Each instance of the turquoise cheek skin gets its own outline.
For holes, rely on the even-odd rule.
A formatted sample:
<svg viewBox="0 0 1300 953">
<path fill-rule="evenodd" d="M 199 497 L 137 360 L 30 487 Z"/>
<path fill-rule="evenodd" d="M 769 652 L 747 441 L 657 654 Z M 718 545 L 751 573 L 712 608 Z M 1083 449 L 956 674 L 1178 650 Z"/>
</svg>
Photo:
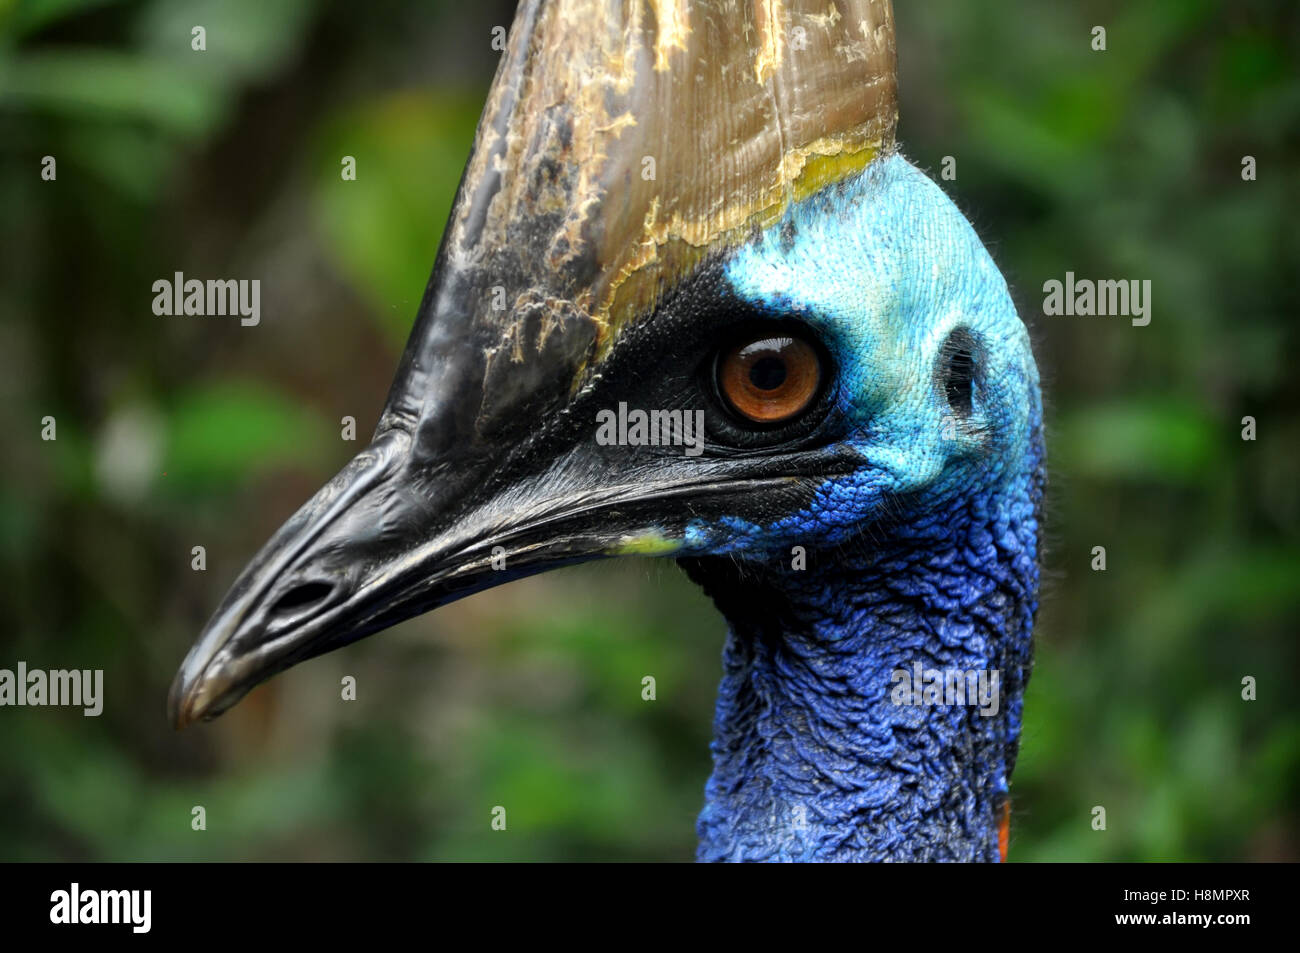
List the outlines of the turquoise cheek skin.
<svg viewBox="0 0 1300 953">
<path fill-rule="evenodd" d="M 786 218 L 737 251 L 723 271 L 737 295 L 765 314 L 803 319 L 821 336 L 840 369 L 832 412 L 840 421 L 844 441 L 861 454 L 863 466 L 851 475 L 825 480 L 810 507 L 763 526 L 732 518 L 690 523 L 679 555 L 765 551 L 792 541 L 833 546 L 851 537 L 862 522 L 880 511 L 886 495 L 919 491 L 936 506 L 955 493 L 984 488 L 995 495 L 1007 480 L 1032 468 L 1031 436 L 1041 419 L 1038 379 L 1027 331 L 1017 315 L 1006 283 L 971 226 L 940 188 L 898 154 L 877 160 L 856 178 L 828 188 L 792 208 Z M 967 327 L 977 340 L 977 369 L 972 414 L 964 420 L 952 418 L 935 369 L 942 343 L 956 327 Z"/>
</svg>

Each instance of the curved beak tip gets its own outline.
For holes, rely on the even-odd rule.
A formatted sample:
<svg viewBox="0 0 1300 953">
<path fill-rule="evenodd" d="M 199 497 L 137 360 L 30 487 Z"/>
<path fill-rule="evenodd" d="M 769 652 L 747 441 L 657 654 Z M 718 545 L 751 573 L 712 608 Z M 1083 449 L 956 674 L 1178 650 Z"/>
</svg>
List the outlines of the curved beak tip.
<svg viewBox="0 0 1300 953">
<path fill-rule="evenodd" d="M 210 664 L 196 670 L 186 663 L 177 674 L 170 689 L 167 704 L 168 717 L 176 729 L 181 729 L 194 722 L 215 717 L 225 707 L 217 708 L 217 702 L 228 694 L 233 685 L 233 681 L 223 666 L 214 668 Z"/>
<path fill-rule="evenodd" d="M 182 729 L 195 720 L 197 714 L 194 710 L 192 703 L 192 693 L 183 672 L 178 673 L 170 689 L 167 701 L 167 711 L 169 719 L 177 730 Z"/>
</svg>

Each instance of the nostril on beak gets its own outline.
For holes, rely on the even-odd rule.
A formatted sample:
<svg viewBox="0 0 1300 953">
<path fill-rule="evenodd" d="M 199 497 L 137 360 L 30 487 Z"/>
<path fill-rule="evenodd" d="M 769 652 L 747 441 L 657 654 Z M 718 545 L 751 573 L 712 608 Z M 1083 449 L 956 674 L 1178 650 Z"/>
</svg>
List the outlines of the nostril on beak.
<svg viewBox="0 0 1300 953">
<path fill-rule="evenodd" d="M 295 614 L 324 602 L 333 592 L 335 588 L 333 584 L 317 581 L 300 583 L 281 595 L 271 607 L 270 614 L 276 616 Z"/>
</svg>

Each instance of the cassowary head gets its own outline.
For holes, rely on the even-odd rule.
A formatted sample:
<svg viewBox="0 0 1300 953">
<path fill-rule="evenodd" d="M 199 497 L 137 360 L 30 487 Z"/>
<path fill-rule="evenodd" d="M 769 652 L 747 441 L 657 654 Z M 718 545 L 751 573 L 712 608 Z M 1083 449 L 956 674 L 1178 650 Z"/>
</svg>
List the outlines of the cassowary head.
<svg viewBox="0 0 1300 953">
<path fill-rule="evenodd" d="M 518 11 L 420 312 L 372 443 L 291 517 L 243 572 L 183 664 L 170 696 L 177 723 L 216 716 L 270 675 L 460 597 L 556 566 L 622 554 L 674 555 L 713 597 L 731 623 L 699 852 L 704 859 L 994 858 L 1018 736 L 1036 588 L 1041 459 L 1037 376 L 1027 337 L 1000 274 L 969 225 L 943 192 L 897 153 L 893 17 L 887 0 L 525 0 Z M 944 694 L 945 683 L 974 686 L 982 675 L 1000 694 L 981 703 Z"/>
</svg>

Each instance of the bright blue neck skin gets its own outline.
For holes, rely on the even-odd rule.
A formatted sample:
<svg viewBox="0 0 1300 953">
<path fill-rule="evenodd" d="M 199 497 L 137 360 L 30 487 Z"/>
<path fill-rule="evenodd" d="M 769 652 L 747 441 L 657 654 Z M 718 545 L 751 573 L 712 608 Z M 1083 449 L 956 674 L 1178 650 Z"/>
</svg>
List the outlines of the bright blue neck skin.
<svg viewBox="0 0 1300 953">
<path fill-rule="evenodd" d="M 733 257 L 725 271 L 735 293 L 766 313 L 797 316 L 816 329 L 838 365 L 834 426 L 863 459 L 860 471 L 823 482 L 810 506 L 762 525 L 731 521 L 690 526 L 684 553 L 733 557 L 686 564 L 731 623 L 715 720 L 714 769 L 698 824 L 700 860 L 999 860 L 998 835 L 1019 740 L 1038 584 L 1038 542 L 1043 463 L 1039 385 L 1028 339 L 999 272 L 969 225 L 940 189 L 898 156 L 888 156 L 851 182 L 816 195 Z M 997 712 L 982 715 L 977 704 L 897 704 L 898 671 L 913 672 L 913 662 L 935 671 L 1000 673 Z M 973 395 L 968 409 L 958 413 L 936 367 L 943 367 L 944 343 L 956 328 L 976 345 Z M 795 545 L 807 552 L 807 568 L 795 568 Z"/>
</svg>

